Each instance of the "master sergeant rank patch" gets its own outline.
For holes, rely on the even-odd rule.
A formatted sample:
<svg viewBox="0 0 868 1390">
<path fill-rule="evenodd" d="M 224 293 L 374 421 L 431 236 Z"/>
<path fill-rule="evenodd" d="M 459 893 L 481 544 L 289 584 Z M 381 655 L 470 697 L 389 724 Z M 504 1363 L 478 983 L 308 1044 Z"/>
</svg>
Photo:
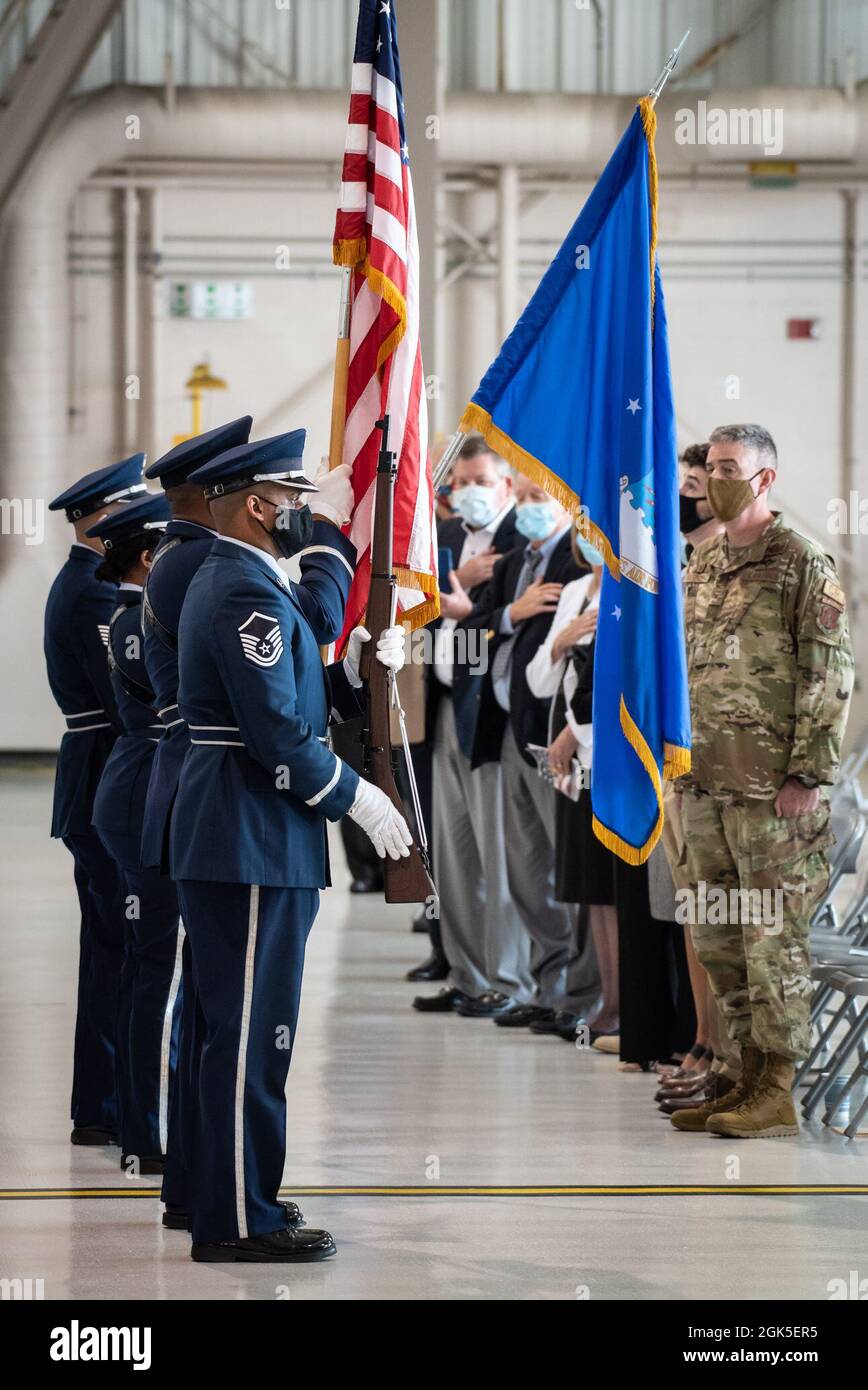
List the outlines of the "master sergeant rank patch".
<svg viewBox="0 0 868 1390">
<path fill-rule="evenodd" d="M 271 616 L 254 611 L 250 616 L 238 629 L 242 647 L 246 658 L 254 664 L 265 668 L 274 666 L 279 660 L 283 652 L 283 640 L 278 620 Z"/>
</svg>

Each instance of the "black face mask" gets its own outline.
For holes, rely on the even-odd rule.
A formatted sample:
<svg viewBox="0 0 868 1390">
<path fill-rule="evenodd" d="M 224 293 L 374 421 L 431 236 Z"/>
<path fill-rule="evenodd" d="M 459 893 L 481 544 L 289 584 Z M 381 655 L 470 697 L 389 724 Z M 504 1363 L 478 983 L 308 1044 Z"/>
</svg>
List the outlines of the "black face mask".
<svg viewBox="0 0 868 1390">
<path fill-rule="evenodd" d="M 691 496 L 679 495 L 679 515 L 680 531 L 684 534 L 689 534 L 703 524 L 706 518 L 701 518 L 698 514 L 698 502 L 707 500 L 705 496 L 699 498 Z"/>
<path fill-rule="evenodd" d="M 276 518 L 274 530 L 263 526 L 281 557 L 288 559 L 309 546 L 313 535 L 313 515 L 307 505 L 297 510 L 281 504 L 275 504 L 268 499 L 259 498 L 275 508 Z"/>
</svg>

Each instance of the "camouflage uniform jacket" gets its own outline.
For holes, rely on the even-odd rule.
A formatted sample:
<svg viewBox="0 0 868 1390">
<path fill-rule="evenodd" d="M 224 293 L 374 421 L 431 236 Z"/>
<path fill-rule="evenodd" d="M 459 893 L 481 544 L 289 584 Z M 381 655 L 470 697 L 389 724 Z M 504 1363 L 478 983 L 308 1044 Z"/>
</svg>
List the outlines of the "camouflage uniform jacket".
<svg viewBox="0 0 868 1390">
<path fill-rule="evenodd" d="M 800 776 L 830 785 L 835 779 L 853 679 L 853 659 L 843 594 L 833 562 L 815 543 L 789 528 L 778 514 L 753 545 L 733 548 L 724 534 L 696 548 L 684 573 L 686 631 L 693 742 L 691 774 L 680 782 L 716 794 L 772 800 L 788 776 Z"/>
</svg>

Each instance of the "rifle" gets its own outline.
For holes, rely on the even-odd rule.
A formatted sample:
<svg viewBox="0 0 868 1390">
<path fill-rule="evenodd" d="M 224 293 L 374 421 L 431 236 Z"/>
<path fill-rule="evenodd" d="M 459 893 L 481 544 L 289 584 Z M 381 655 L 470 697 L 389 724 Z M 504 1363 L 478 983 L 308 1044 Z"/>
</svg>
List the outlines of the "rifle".
<svg viewBox="0 0 868 1390">
<path fill-rule="evenodd" d="M 374 658 L 375 643 L 382 631 L 393 624 L 396 607 L 396 581 L 393 572 L 393 504 L 397 467 L 396 454 L 388 449 L 389 419 L 387 415 L 376 423 L 382 437 L 377 469 L 371 554 L 371 573 L 366 622 L 373 639 L 363 647 L 360 663 L 365 699 L 365 714 L 362 733 L 365 777 L 384 792 L 405 817 L 406 811 L 395 781 L 395 764 L 390 731 L 390 708 L 394 675 Z M 425 902 L 437 897 L 427 853 L 414 840 L 408 857 L 394 860 L 387 857 L 384 862 L 385 901 L 389 903 Z M 408 770 L 412 782 L 413 774 L 411 765 Z"/>
</svg>

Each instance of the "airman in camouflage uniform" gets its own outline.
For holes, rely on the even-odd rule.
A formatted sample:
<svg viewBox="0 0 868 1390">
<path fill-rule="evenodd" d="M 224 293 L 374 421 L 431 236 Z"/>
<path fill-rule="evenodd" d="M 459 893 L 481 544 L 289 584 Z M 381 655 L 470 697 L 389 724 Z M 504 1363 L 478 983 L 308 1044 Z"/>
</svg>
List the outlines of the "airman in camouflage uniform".
<svg viewBox="0 0 868 1390">
<path fill-rule="evenodd" d="M 722 1101 L 672 1116 L 676 1127 L 744 1137 L 798 1132 L 791 1096 L 794 1062 L 809 1051 L 811 976 L 808 938 L 810 917 L 828 882 L 827 848 L 833 843 L 826 787 L 835 781 L 853 678 L 853 661 L 843 594 L 831 558 L 768 509 L 766 493 L 775 475 L 777 458 L 771 438 L 760 426 L 732 426 L 711 434 L 709 500 L 726 527 L 724 534 L 696 548 L 685 572 L 685 613 L 693 736 L 692 771 L 681 783 L 687 874 L 699 901 L 713 889 L 766 891 L 764 896 L 727 893 L 723 909 L 694 912 L 690 925 L 694 944 L 745 1064 L 743 1082 Z M 763 474 L 758 493 L 749 485 Z"/>
</svg>

